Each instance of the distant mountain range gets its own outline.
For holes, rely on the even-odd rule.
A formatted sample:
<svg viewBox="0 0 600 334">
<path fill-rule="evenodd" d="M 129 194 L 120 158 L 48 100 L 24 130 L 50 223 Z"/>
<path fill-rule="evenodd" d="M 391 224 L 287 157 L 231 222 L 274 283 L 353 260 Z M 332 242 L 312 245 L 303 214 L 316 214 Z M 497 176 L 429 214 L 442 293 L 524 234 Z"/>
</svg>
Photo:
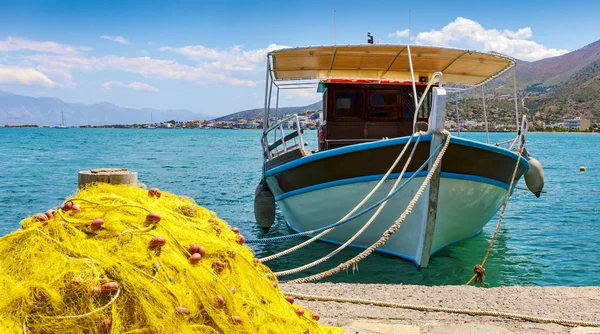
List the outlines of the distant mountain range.
<svg viewBox="0 0 600 334">
<path fill-rule="evenodd" d="M 600 120 L 600 40 L 561 56 L 549 58 L 530 63 L 526 63 L 518 67 L 517 73 L 523 92 L 525 106 L 535 118 L 550 121 L 560 121 L 563 117 L 570 118 L 580 116 Z"/>
<path fill-rule="evenodd" d="M 256 109 L 251 109 L 238 112 L 223 116 L 215 119 L 215 121 L 237 121 L 241 119 L 245 119 L 247 120 L 260 118 L 261 120 L 264 112 L 264 108 L 258 108 Z M 308 110 L 311 111 L 322 110 L 322 101 L 319 101 L 312 104 L 306 106 L 294 107 L 284 107 L 278 108 L 278 113 L 280 116 L 285 115 L 304 112 Z M 271 108 L 272 115 L 273 115 L 275 108 Z"/>
<path fill-rule="evenodd" d="M 43 97 L 39 98 L 24 96 L 0 91 L 0 126 L 7 125 L 28 125 L 55 126 L 61 124 L 61 112 L 64 113 L 65 125 L 70 126 L 93 125 L 140 124 L 148 124 L 152 118 L 155 123 L 173 120 L 200 120 L 209 119 L 213 117 L 192 112 L 188 110 L 159 110 L 147 108 L 141 109 L 135 109 L 122 107 L 109 103 L 86 104 L 78 103 L 68 103 L 59 99 Z"/>
<path fill-rule="evenodd" d="M 517 60 L 516 73 L 520 115 L 528 115 L 529 120 L 539 125 L 543 123 L 549 124 L 560 123 L 565 118 L 584 117 L 600 122 L 600 40 L 563 55 L 531 62 Z M 513 77 L 512 71 L 486 85 L 486 93 L 488 116 L 488 121 L 514 125 Z M 461 94 L 459 104 L 461 112 L 461 119 L 483 120 L 481 96 L 481 91 L 477 89 L 470 93 Z M 456 120 L 455 106 L 455 97 L 451 96 L 447 108 L 448 119 Z"/>
<path fill-rule="evenodd" d="M 150 124 L 151 114 L 154 124 L 171 120 L 181 121 L 196 120 L 237 121 L 241 119 L 247 119 L 262 118 L 264 108 L 246 110 L 220 117 L 194 113 L 188 110 L 159 110 L 147 108 L 139 109 L 127 108 L 108 103 L 87 104 L 77 103 L 68 103 L 56 98 L 42 97 L 38 98 L 19 95 L 7 92 L 0 91 L 0 126 L 9 125 L 26 125 L 55 126 L 61 124 L 61 112 L 64 113 L 65 126 L 135 124 Z M 279 108 L 280 115 L 304 112 L 308 110 L 320 110 L 322 106 L 322 101 L 307 106 Z"/>
</svg>

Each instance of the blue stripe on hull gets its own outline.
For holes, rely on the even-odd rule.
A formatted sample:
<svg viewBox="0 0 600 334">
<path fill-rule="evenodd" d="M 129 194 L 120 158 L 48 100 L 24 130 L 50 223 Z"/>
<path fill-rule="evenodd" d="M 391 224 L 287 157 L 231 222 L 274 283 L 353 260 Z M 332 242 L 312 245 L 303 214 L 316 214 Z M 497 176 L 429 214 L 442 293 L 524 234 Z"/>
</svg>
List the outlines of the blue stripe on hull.
<svg viewBox="0 0 600 334">
<path fill-rule="evenodd" d="M 385 174 L 377 174 L 375 175 L 371 175 L 328 182 L 294 190 L 280 195 L 275 196 L 275 200 L 278 201 L 289 197 L 322 189 L 349 184 L 381 180 Z M 440 178 L 460 179 L 485 183 L 501 187 L 508 190 L 509 185 L 499 181 L 492 179 L 479 176 L 447 172 L 440 172 Z M 399 177 L 399 173 L 393 173 L 388 176 L 388 179 L 396 179 Z M 427 175 L 427 171 L 422 171 L 417 174 L 417 177 L 424 177 Z M 406 172 L 403 178 L 408 178 L 414 174 L 413 172 Z"/>
</svg>

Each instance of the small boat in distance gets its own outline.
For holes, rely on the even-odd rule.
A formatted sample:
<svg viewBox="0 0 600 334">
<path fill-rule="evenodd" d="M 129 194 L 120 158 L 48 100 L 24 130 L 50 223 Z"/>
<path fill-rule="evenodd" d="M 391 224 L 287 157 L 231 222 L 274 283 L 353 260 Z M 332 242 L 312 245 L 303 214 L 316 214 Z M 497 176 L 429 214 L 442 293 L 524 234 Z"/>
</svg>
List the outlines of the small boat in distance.
<svg viewBox="0 0 600 334">
<path fill-rule="evenodd" d="M 153 121 L 153 113 L 151 112 L 150 111 L 151 115 L 150 114 L 151 118 L 150 123 L 147 128 L 150 129 L 155 129 L 155 127 Z"/>
<path fill-rule="evenodd" d="M 64 117 L 64 113 L 65 112 L 61 111 L 61 118 L 62 122 L 61 125 L 54 126 L 56 127 L 54 128 L 59 128 L 63 129 L 68 127 L 65 126 Z"/>
<path fill-rule="evenodd" d="M 515 104 L 517 136 L 506 143 L 479 142 L 450 135 L 444 128 L 448 93 L 476 89 L 512 69 L 514 76 L 515 60 L 504 55 L 451 48 L 401 45 L 343 45 L 284 49 L 271 52 L 267 55 L 267 78 L 262 143 L 263 162 L 262 179 L 255 193 L 255 217 L 266 233 L 274 221 L 276 202 L 290 228 L 305 235 L 321 235 L 318 240 L 364 248 L 372 247 L 387 235 L 388 239 L 377 246 L 377 250 L 413 261 L 418 266 L 427 266 L 431 255 L 446 246 L 478 234 L 504 203 L 508 190 L 526 173 L 531 174 L 530 190 L 538 197 L 544 182 L 538 177 L 542 168 L 530 163 L 525 147 L 528 125 L 526 117 L 520 119 Z M 297 115 L 291 115 L 276 123 L 271 123 L 271 96 L 279 97 L 279 89 L 297 89 L 314 87 L 323 94 L 323 123 L 318 130 L 318 150 L 307 150 Z M 437 168 L 432 168 L 439 155 L 443 155 Z M 431 181 L 422 192 L 421 188 L 428 177 Z M 398 220 L 402 224 L 390 233 Z"/>
</svg>

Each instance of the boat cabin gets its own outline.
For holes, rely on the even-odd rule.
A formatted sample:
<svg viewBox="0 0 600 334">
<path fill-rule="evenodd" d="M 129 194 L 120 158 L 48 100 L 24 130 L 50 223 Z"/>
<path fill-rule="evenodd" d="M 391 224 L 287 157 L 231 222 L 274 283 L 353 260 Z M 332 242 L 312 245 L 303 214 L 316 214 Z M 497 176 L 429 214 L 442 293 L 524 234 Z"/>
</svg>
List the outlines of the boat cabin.
<svg viewBox="0 0 600 334">
<path fill-rule="evenodd" d="M 387 83 L 383 84 L 365 83 L 348 83 L 331 80 L 324 83 L 325 91 L 323 97 L 323 133 L 320 139 L 319 150 L 326 150 L 343 146 L 389 138 L 407 136 L 412 133 L 415 107 L 412 83 Z M 431 106 L 431 93 L 428 92 L 417 117 L 419 122 L 427 122 Z M 425 84 L 416 84 L 417 98 L 421 99 L 426 86 Z"/>
<path fill-rule="evenodd" d="M 462 87 L 473 88 L 484 84 L 514 67 L 515 61 L 505 56 L 468 50 L 439 47 L 396 45 L 369 45 L 338 45 L 283 49 L 270 52 L 267 56 L 267 65 L 262 147 L 266 170 L 312 153 L 306 149 L 302 136 L 302 129 L 296 114 L 271 123 L 271 99 L 275 96 L 275 114 L 277 114 L 280 89 L 313 89 L 317 84 L 319 92 L 323 92 L 323 126 L 319 130 L 319 151 L 378 140 L 412 135 L 415 106 L 414 88 L 419 101 L 423 94 L 427 94 L 420 109 L 415 130 L 424 130 L 432 105 L 431 90 L 450 84 L 458 88 Z M 284 129 L 284 124 L 294 123 L 293 129 Z"/>
</svg>

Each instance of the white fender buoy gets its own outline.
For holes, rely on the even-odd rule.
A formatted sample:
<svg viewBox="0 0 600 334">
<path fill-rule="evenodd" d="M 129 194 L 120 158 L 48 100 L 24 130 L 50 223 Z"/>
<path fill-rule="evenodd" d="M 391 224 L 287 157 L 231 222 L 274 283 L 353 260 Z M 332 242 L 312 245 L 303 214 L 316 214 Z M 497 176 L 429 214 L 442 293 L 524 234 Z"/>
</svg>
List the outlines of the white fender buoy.
<svg viewBox="0 0 600 334">
<path fill-rule="evenodd" d="M 258 185 L 255 191 L 254 207 L 254 211 L 255 217 L 257 223 L 262 229 L 267 234 L 274 222 L 275 216 L 275 202 L 274 197 L 272 193 L 263 179 Z"/>
<path fill-rule="evenodd" d="M 542 166 L 538 160 L 529 156 L 528 162 L 529 160 L 530 167 L 529 171 L 524 176 L 527 187 L 535 196 L 539 198 L 544 186 L 544 174 Z"/>
</svg>

